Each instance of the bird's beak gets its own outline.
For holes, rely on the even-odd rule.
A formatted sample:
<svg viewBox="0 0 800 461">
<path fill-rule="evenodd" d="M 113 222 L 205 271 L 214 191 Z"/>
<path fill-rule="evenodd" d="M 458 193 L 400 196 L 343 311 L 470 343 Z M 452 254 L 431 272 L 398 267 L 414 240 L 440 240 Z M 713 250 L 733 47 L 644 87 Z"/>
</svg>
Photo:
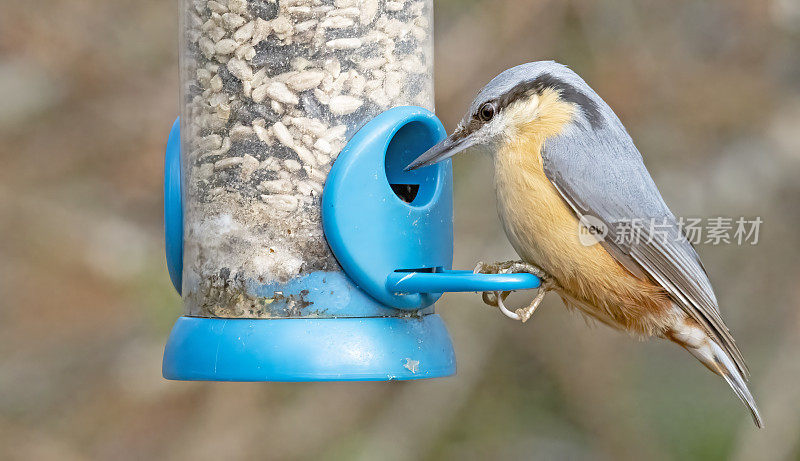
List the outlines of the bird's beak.
<svg viewBox="0 0 800 461">
<path fill-rule="evenodd" d="M 425 152 L 407 166 L 405 167 L 404 171 L 408 171 L 434 164 L 451 157 L 460 152 L 461 152 L 475 144 L 474 137 L 469 135 L 464 135 L 462 131 L 457 131 L 452 134 Z"/>
</svg>

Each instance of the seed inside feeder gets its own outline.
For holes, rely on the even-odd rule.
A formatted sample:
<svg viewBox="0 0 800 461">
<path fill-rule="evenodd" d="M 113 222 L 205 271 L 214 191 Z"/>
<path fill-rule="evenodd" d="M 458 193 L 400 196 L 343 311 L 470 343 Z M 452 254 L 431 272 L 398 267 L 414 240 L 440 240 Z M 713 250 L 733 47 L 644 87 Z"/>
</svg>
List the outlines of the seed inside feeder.
<svg viewBox="0 0 800 461">
<path fill-rule="evenodd" d="M 433 110 L 431 43 L 431 0 L 411 1 L 343 0 L 183 0 L 184 28 L 182 67 L 183 108 L 182 121 L 185 233 L 183 291 L 187 316 L 257 318 L 320 315 L 325 306 L 316 306 L 299 296 L 260 296 L 260 287 L 279 286 L 311 273 L 341 270 L 328 248 L 321 228 L 320 199 L 327 172 L 350 136 L 371 119 L 391 107 L 414 104 Z M 416 192 L 406 184 L 395 191 L 404 201 L 413 201 Z"/>
</svg>

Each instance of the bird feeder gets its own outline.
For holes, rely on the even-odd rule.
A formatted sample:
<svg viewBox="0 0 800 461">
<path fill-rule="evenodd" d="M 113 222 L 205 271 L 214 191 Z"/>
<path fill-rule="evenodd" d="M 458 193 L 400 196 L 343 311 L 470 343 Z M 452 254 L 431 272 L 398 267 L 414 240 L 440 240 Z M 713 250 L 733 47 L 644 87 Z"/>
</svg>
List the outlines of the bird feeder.
<svg viewBox="0 0 800 461">
<path fill-rule="evenodd" d="M 451 270 L 453 247 L 452 173 L 449 161 L 406 173 L 403 167 L 445 137 L 444 127 L 433 114 L 432 1 L 324 0 L 182 0 L 181 57 L 182 115 L 170 133 L 165 160 L 165 226 L 167 261 L 171 280 L 183 299 L 184 315 L 177 320 L 164 350 L 163 373 L 167 379 L 237 381 L 376 380 L 431 378 L 455 373 L 455 356 L 445 325 L 434 311 L 434 303 L 445 291 L 496 291 L 537 287 L 539 280 L 531 274 L 486 275 Z"/>
</svg>

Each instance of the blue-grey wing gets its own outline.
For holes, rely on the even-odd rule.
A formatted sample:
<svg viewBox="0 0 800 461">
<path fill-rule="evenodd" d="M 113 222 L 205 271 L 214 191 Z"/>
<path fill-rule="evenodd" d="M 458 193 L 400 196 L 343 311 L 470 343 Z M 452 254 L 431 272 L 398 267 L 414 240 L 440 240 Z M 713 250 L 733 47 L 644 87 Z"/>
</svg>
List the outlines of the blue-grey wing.
<svg viewBox="0 0 800 461">
<path fill-rule="evenodd" d="M 704 328 L 730 355 L 745 377 L 748 373 L 743 358 L 721 317 L 716 298 L 705 270 L 695 250 L 685 237 L 676 219 L 665 203 L 644 164 L 641 156 L 624 128 L 591 130 L 573 126 L 563 134 L 546 142 L 542 154 L 544 173 L 579 218 L 585 216 L 597 218 L 606 226 L 608 233 L 602 242 L 603 247 L 636 277 L 645 275 L 663 287 L 677 305 Z"/>
</svg>

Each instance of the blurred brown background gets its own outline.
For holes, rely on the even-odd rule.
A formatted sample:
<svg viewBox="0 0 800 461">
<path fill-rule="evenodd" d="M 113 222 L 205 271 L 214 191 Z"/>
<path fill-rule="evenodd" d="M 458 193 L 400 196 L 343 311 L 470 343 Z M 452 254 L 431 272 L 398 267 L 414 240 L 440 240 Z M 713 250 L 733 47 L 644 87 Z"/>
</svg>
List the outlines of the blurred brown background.
<svg viewBox="0 0 800 461">
<path fill-rule="evenodd" d="M 220 384 L 168 382 L 160 377 L 162 346 L 181 306 L 164 269 L 161 190 L 163 146 L 178 109 L 177 2 L 154 0 L 31 0 L 0 5 L 0 445 L 1 459 L 484 459 L 800 459 L 800 322 L 796 230 L 800 220 L 800 4 L 794 0 L 677 1 L 436 0 L 436 89 L 438 114 L 451 130 L 476 91 L 500 70 L 525 61 L 553 58 L 574 68 L 609 102 L 632 133 L 668 203 L 679 216 L 762 216 L 760 242 L 754 246 L 699 246 L 727 320 L 751 365 L 754 389 L 768 428 L 756 432 L 747 413 L 726 386 L 678 348 L 659 341 L 644 344 L 602 327 L 589 327 L 551 294 L 531 322 L 523 326 L 482 305 L 475 294 L 450 294 L 438 305 L 454 337 L 460 370 L 456 377 L 426 382 L 343 384 Z M 456 266 L 467 268 L 479 259 L 494 260 L 513 256 L 496 219 L 488 158 L 463 158 L 456 162 Z"/>
</svg>

